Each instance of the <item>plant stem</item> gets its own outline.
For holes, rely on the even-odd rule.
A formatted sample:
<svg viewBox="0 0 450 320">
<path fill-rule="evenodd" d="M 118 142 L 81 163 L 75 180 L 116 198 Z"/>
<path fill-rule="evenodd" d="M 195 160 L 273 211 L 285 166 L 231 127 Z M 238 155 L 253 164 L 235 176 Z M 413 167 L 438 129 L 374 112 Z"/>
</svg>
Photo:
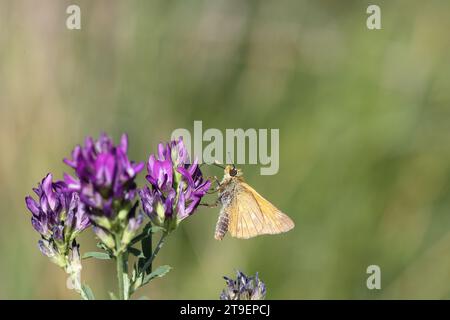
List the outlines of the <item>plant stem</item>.
<svg viewBox="0 0 450 320">
<path fill-rule="evenodd" d="M 120 300 L 125 300 L 124 289 L 124 279 L 123 275 L 124 271 L 124 253 L 120 251 L 116 254 L 116 266 L 117 270 L 118 290 L 118 296 Z M 116 250 L 120 250 L 120 238 L 116 236 Z"/>
<path fill-rule="evenodd" d="M 118 283 L 118 296 L 120 300 L 124 300 L 124 290 L 123 271 L 123 254 L 121 253 L 116 256 L 116 259 L 117 275 Z"/>
<path fill-rule="evenodd" d="M 84 300 L 89 300 L 89 299 L 83 291 L 80 291 L 79 293 L 83 301 Z"/>
</svg>

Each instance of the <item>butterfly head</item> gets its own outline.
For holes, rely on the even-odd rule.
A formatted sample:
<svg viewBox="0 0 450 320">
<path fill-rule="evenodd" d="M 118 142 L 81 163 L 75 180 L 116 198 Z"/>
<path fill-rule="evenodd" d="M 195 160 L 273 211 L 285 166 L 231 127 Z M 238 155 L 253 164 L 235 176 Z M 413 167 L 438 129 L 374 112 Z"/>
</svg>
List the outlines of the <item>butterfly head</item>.
<svg viewBox="0 0 450 320">
<path fill-rule="evenodd" d="M 239 177 L 243 175 L 242 171 L 241 169 L 237 169 L 234 165 L 227 165 L 224 170 L 225 178 Z"/>
</svg>

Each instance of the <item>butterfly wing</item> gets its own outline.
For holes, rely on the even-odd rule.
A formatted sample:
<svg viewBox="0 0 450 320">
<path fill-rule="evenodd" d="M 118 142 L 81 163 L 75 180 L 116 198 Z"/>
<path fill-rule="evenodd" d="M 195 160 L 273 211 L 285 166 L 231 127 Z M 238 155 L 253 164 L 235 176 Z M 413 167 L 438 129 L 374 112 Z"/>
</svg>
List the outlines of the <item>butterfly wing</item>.
<svg viewBox="0 0 450 320">
<path fill-rule="evenodd" d="M 229 208 L 229 232 L 233 237 L 246 239 L 264 234 L 277 234 L 289 231 L 294 227 L 294 223 L 287 215 L 283 213 L 263 197 L 245 182 L 240 182 L 237 187 L 236 194 Z"/>
</svg>

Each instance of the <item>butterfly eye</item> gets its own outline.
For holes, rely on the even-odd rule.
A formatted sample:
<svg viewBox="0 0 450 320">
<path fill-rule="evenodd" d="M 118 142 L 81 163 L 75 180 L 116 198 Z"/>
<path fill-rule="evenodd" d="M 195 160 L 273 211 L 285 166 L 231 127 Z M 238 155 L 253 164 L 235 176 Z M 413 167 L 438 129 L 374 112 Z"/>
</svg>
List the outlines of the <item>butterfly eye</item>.
<svg viewBox="0 0 450 320">
<path fill-rule="evenodd" d="M 230 176 L 236 176 L 237 174 L 237 170 L 234 168 L 230 170 Z"/>
</svg>

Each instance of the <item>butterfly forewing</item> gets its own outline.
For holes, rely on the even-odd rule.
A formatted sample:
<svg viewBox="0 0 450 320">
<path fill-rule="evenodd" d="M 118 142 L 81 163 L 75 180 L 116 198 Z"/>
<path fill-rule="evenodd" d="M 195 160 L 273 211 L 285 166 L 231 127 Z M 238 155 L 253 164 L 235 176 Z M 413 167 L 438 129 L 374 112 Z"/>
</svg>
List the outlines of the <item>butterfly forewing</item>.
<svg viewBox="0 0 450 320">
<path fill-rule="evenodd" d="M 237 186 L 236 194 L 229 206 L 228 210 L 229 216 L 229 227 L 228 229 L 232 236 L 239 238 L 247 239 L 258 235 L 267 234 L 276 234 L 286 232 L 290 230 L 294 227 L 294 222 L 288 216 L 283 213 L 258 193 L 254 189 L 244 182 L 240 182 Z"/>
</svg>

